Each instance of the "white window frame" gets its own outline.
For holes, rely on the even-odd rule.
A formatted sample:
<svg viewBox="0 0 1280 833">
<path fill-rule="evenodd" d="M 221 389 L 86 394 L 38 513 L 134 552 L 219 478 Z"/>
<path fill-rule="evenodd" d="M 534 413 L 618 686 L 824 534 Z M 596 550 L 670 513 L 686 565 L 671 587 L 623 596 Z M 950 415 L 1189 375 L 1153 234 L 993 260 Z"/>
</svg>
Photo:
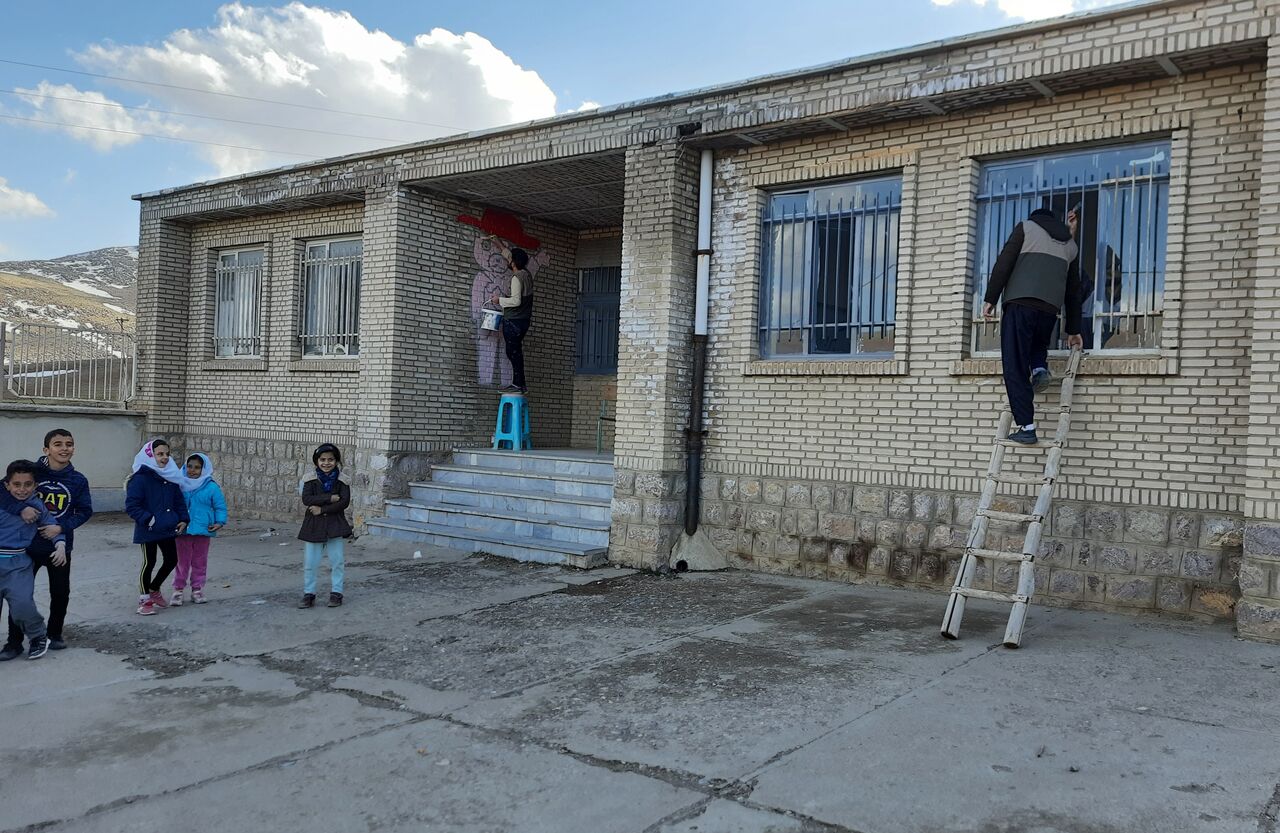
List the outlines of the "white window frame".
<svg viewBox="0 0 1280 833">
<path fill-rule="evenodd" d="M 261 314 L 261 299 L 267 260 L 266 247 L 261 245 L 215 249 L 213 324 L 212 344 L 215 359 L 227 359 L 262 358 Z M 238 262 L 241 255 L 253 253 L 260 255 L 260 263 L 243 265 Z M 224 265 L 223 259 L 229 256 L 238 261 L 230 267 Z M 228 286 L 232 287 L 233 297 L 224 300 L 224 291 Z M 245 282 L 252 282 L 249 291 L 241 294 Z"/>
<path fill-rule="evenodd" d="M 307 361 L 359 356 L 359 322 L 363 264 L 363 239 L 361 235 L 347 235 L 338 237 L 303 240 L 299 287 L 299 340 L 301 357 Z M 332 246 L 348 243 L 360 244 L 360 253 L 353 255 L 332 256 Z M 329 312 L 322 314 L 308 308 L 311 302 Z M 312 252 L 322 248 L 324 253 L 317 257 Z"/>
</svg>

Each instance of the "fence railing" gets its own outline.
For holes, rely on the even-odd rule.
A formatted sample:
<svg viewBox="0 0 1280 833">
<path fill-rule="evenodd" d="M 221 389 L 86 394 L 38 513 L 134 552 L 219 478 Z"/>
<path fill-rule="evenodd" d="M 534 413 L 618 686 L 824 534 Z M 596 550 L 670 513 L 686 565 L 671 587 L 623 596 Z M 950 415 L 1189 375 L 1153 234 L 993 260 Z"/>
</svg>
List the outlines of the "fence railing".
<svg viewBox="0 0 1280 833">
<path fill-rule="evenodd" d="M 0 361 L 2 365 L 6 398 L 85 404 L 126 404 L 134 398 L 135 388 L 136 343 L 133 334 L 121 331 L 78 328 L 30 322 L 0 322 Z"/>
</svg>

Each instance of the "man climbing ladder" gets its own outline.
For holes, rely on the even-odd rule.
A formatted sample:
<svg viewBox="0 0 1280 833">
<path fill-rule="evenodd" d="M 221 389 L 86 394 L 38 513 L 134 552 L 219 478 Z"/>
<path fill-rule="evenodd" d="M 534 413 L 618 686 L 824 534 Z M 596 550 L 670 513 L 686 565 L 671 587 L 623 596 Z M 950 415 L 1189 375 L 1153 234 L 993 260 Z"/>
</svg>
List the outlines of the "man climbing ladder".
<svg viewBox="0 0 1280 833">
<path fill-rule="evenodd" d="M 1075 209 L 1069 212 L 1065 226 L 1049 209 L 1041 208 L 1016 227 L 997 258 L 984 297 L 983 317 L 994 318 L 995 304 L 1003 298 L 1001 338 L 1003 372 L 1010 408 L 999 420 L 989 467 L 941 628 L 943 636 L 958 638 L 966 600 L 976 598 L 1009 602 L 1013 605 L 1004 639 L 1006 647 L 1019 646 L 1027 609 L 1034 591 L 1034 563 L 1049 510 L 1070 425 L 1071 405 L 1083 342 L 1080 333 L 1082 298 L 1075 233 L 1079 219 Z M 1057 427 L 1052 439 L 1041 442 L 1036 431 L 1033 396 L 1047 390 L 1052 379 L 1048 366 L 1048 351 L 1060 309 L 1072 352 L 1060 392 Z M 979 558 L 994 563 L 1018 563 L 1018 582 L 1014 594 L 971 587 Z M 1004 473 L 1003 466 L 1006 451 L 1022 447 L 1049 450 L 1041 475 L 1031 477 Z M 992 506 L 1000 484 L 1038 487 L 1035 504 L 1028 514 L 995 511 Z M 1028 525 L 1020 553 L 986 548 L 987 527 L 993 521 Z"/>
<path fill-rule="evenodd" d="M 1004 380 L 1016 430 L 1007 439 L 1033 445 L 1037 440 L 1032 393 L 1045 390 L 1052 380 L 1046 358 L 1060 309 L 1069 347 L 1079 349 L 1084 344 L 1080 334 L 1082 297 L 1078 258 L 1079 249 L 1074 237 L 1079 217 L 1074 209 L 1068 213 L 1067 224 L 1062 223 L 1050 209 L 1040 208 L 1015 227 L 994 264 L 984 297 L 983 316 L 994 319 L 997 302 L 1002 302 L 1001 329 L 1001 351 Z"/>
</svg>

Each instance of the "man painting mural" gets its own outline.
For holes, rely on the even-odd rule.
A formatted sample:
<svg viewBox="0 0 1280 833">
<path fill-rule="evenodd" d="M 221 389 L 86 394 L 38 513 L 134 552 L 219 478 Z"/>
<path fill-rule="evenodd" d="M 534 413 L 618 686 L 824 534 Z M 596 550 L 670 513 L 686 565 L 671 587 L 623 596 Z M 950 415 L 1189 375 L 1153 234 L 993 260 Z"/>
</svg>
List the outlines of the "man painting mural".
<svg viewBox="0 0 1280 833">
<path fill-rule="evenodd" d="M 1048 349 L 1061 311 L 1070 349 L 1082 349 L 1081 324 L 1082 295 L 1078 261 L 1079 248 L 1073 237 L 1079 218 L 1072 210 L 1065 225 L 1050 209 L 1041 207 L 1016 226 L 994 264 L 984 297 L 983 318 L 994 319 L 997 301 L 1002 303 L 1001 328 L 1001 353 L 1005 385 L 1016 428 L 1007 438 L 1022 444 L 1037 444 L 1033 394 L 1045 390 L 1053 379 L 1048 367 Z"/>
</svg>

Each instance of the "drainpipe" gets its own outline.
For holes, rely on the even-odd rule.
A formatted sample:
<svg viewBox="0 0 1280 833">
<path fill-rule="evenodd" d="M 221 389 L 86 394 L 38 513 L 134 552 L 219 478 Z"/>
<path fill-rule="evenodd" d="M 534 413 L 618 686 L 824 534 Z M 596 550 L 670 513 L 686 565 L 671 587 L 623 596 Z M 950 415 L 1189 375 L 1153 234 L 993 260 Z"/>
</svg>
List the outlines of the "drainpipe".
<svg viewBox="0 0 1280 833">
<path fill-rule="evenodd" d="M 687 469 L 686 474 L 687 487 L 685 517 L 685 532 L 692 536 L 698 529 L 700 510 L 700 488 L 704 437 L 703 404 L 707 340 L 707 327 L 709 296 L 709 273 L 711 253 L 711 214 L 713 151 L 705 148 L 701 153 L 698 209 L 695 318 L 692 345 L 693 372 L 692 376 L 689 426 L 686 432 Z"/>
</svg>

